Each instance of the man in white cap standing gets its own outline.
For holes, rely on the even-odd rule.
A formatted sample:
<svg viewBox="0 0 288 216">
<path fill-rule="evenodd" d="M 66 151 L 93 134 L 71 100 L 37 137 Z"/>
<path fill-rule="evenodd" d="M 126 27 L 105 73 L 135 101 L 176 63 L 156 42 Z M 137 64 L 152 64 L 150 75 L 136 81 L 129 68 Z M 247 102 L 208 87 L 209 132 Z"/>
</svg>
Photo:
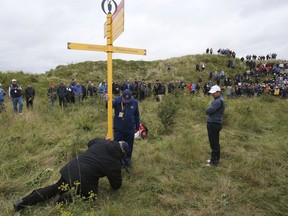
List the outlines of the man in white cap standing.
<svg viewBox="0 0 288 216">
<path fill-rule="evenodd" d="M 217 166 L 219 162 L 220 158 L 220 149 L 219 138 L 220 132 L 222 128 L 222 123 L 225 107 L 225 102 L 221 95 L 221 88 L 217 85 L 213 85 L 215 86 L 212 86 L 209 92 L 211 94 L 214 99 L 211 104 L 206 110 L 207 118 L 207 126 L 208 136 L 210 144 L 211 150 L 211 156 L 209 160 L 207 160 L 207 165 L 205 166 Z"/>
<path fill-rule="evenodd" d="M 12 83 L 9 87 L 9 91 L 8 92 L 9 96 L 12 100 L 14 111 L 16 113 L 22 114 L 23 103 L 22 94 L 22 90 L 21 86 L 17 84 L 17 80 L 16 79 L 12 79 Z M 18 103 L 19 105 L 19 110 L 18 107 Z"/>
</svg>

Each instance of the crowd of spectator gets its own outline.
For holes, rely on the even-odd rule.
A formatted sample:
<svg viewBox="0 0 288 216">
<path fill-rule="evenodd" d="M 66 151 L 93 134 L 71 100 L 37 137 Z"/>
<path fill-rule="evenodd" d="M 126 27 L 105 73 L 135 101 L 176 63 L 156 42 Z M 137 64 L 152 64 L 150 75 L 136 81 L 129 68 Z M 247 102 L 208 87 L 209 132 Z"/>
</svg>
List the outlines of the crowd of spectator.
<svg viewBox="0 0 288 216">
<path fill-rule="evenodd" d="M 249 96 L 257 96 L 264 93 L 268 93 L 277 96 L 281 96 L 287 99 L 288 97 L 288 63 L 283 62 L 283 63 L 272 62 L 262 63 L 263 62 L 256 63 L 256 61 L 251 60 L 247 60 L 246 63 L 248 69 L 242 73 L 239 72 L 232 76 L 226 77 L 223 70 L 219 73 L 216 71 L 210 72 L 208 77 L 208 81 L 202 85 L 199 82 L 198 86 L 202 86 L 204 94 L 207 94 L 212 85 L 216 83 L 217 84 L 222 87 L 226 95 L 230 97 L 246 95 Z"/>
<path fill-rule="evenodd" d="M 246 58 L 246 65 L 248 69 L 242 73 L 237 73 L 233 76 L 227 77 L 223 69 L 221 69 L 219 73 L 211 70 L 204 84 L 201 76 L 196 80 L 191 82 L 183 80 L 172 80 L 167 84 L 160 80 L 156 80 L 153 82 L 148 82 L 143 79 L 141 80 L 135 79 L 133 82 L 128 79 L 120 83 L 116 81 L 112 84 L 113 95 L 118 96 L 125 90 L 128 89 L 132 92 L 133 97 L 141 102 L 148 96 L 155 95 L 157 101 L 161 101 L 163 97 L 166 93 L 173 93 L 178 89 L 182 91 L 188 91 L 193 95 L 202 92 L 206 95 L 210 89 L 215 84 L 221 86 L 225 94 L 230 97 L 246 95 L 249 96 L 255 96 L 264 93 L 269 93 L 276 96 L 281 96 L 287 98 L 287 79 L 288 81 L 287 73 L 288 67 L 287 63 L 276 63 L 272 62 L 264 63 L 256 63 L 256 60 L 265 60 L 265 56 L 247 55 Z M 99 83 L 97 88 L 90 80 L 86 87 L 82 85 L 82 91 L 78 89 L 75 92 L 75 80 L 72 80 L 68 87 L 68 91 L 73 93 L 67 100 L 68 104 L 70 102 L 78 104 L 86 97 L 90 97 L 99 96 L 100 100 L 106 100 L 107 90 L 108 92 L 107 84 L 105 80 Z M 235 69 L 236 65 L 235 59 L 236 55 L 235 51 L 228 49 L 219 49 L 217 54 L 228 55 L 234 59 L 228 59 L 227 66 L 229 68 Z M 204 71 L 206 67 L 205 63 L 200 64 L 196 64 L 196 72 Z M 275 60 L 278 54 L 275 53 L 266 55 L 266 60 Z M 213 54 L 213 48 L 206 48 L 206 54 Z M 171 68 L 171 64 L 167 64 L 167 71 L 169 72 Z M 81 99 L 79 99 L 79 94 L 81 95 Z M 243 57 L 241 60 L 244 61 Z"/>
<path fill-rule="evenodd" d="M 221 49 L 218 49 L 217 53 L 220 54 L 230 56 L 234 58 L 236 58 L 236 52 L 230 49 L 225 49 L 219 48 Z"/>
<path fill-rule="evenodd" d="M 200 75 L 197 80 L 190 81 L 173 79 L 166 83 L 160 80 L 156 80 L 153 82 L 136 79 L 133 81 L 125 80 L 121 83 L 116 81 L 112 83 L 113 96 L 120 96 L 124 90 L 129 89 L 132 93 L 133 98 L 141 102 L 146 98 L 154 95 L 157 101 L 161 101 L 164 95 L 177 92 L 188 92 L 192 95 L 203 93 L 207 95 L 211 87 L 216 84 L 220 86 L 225 94 L 229 97 L 237 97 L 246 95 L 248 97 L 260 95 L 264 93 L 288 99 L 288 62 L 273 61 L 277 56 L 276 52 L 265 56 L 247 55 L 245 59 L 241 57 L 241 61 L 245 61 L 247 69 L 241 73 L 238 72 L 233 75 L 227 76 L 224 70 L 220 68 L 220 72 L 216 71 L 209 71 L 206 82 L 203 81 L 203 74 Z M 72 79 L 70 83 L 66 84 L 63 81 L 56 85 L 52 82 L 47 90 L 50 107 L 53 108 L 56 100 L 62 108 L 66 108 L 68 104 L 72 104 L 76 106 L 82 105 L 85 98 L 91 98 L 98 99 L 103 102 L 107 100 L 108 87 L 105 79 L 96 85 L 91 80 L 84 84 L 76 81 L 76 79 Z M 33 102 L 35 95 L 35 90 L 29 82 L 23 94 L 26 101 L 26 106 L 33 108 Z M 22 94 L 22 90 L 21 86 L 15 83 L 16 79 L 13 79 L 8 91 L 9 99 L 16 91 L 15 89 L 17 86 L 17 95 L 14 97 L 19 99 Z M 224 55 L 229 55 L 234 58 L 236 53 L 229 49 L 219 49 L 218 53 Z M 227 67 L 234 69 L 236 65 L 235 59 L 228 59 Z M 204 71 L 207 65 L 203 63 L 200 68 L 200 64 L 196 64 L 196 72 Z M 7 93 L 1 88 L 1 103 L 3 108 L 4 101 L 4 97 Z M 207 48 L 206 53 L 213 54 L 213 48 Z M 17 112 L 22 113 L 22 103 L 20 99 L 20 107 Z M 14 110 L 16 113 L 16 99 L 15 99 Z M 168 73 L 171 67 L 170 63 L 167 69 Z M 263 62 L 265 59 L 270 61 Z M 11 87 L 16 86 L 15 88 Z"/>
<path fill-rule="evenodd" d="M 255 60 L 253 61 L 257 60 L 264 61 L 265 59 L 268 60 L 272 60 L 270 59 L 275 60 L 277 58 L 277 54 L 275 53 L 271 53 L 273 54 L 267 54 L 266 56 L 264 55 L 258 55 L 260 56 L 254 55 L 246 55 L 246 60 Z M 244 57 L 242 57 L 241 59 L 243 62 L 244 58 Z"/>
<path fill-rule="evenodd" d="M 277 58 L 277 54 L 275 53 L 264 55 L 260 55 L 258 56 L 254 54 L 253 55 L 249 54 L 244 58 L 245 57 L 241 57 L 240 59 L 242 62 L 246 59 L 248 61 L 255 60 L 253 61 L 259 60 L 257 61 L 271 60 L 275 60 Z M 230 49 L 225 49 L 219 48 L 217 52 L 219 54 L 230 56 L 234 58 L 235 60 L 236 56 L 236 52 Z M 207 49 L 206 52 L 207 55 L 209 52 L 207 53 Z"/>
</svg>

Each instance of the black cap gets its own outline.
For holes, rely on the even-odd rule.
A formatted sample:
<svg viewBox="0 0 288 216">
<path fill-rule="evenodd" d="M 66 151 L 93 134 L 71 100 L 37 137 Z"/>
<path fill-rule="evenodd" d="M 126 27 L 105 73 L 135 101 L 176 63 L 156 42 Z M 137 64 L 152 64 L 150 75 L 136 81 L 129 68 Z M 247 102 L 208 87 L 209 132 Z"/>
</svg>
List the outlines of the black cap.
<svg viewBox="0 0 288 216">
<path fill-rule="evenodd" d="M 129 103 L 131 100 L 132 92 L 128 89 L 127 89 L 123 91 L 122 96 L 122 101 L 125 103 Z"/>
</svg>

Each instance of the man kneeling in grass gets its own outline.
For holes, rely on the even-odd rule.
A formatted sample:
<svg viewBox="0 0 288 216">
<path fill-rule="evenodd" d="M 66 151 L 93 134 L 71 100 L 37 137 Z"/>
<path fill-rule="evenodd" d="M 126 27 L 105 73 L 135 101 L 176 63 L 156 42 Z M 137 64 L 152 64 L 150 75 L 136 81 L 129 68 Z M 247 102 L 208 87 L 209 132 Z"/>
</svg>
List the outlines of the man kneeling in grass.
<svg viewBox="0 0 288 216">
<path fill-rule="evenodd" d="M 90 198 L 95 199 L 98 192 L 98 186 L 99 178 L 107 176 L 112 189 L 116 190 L 120 188 L 122 184 L 121 167 L 122 169 L 122 161 L 126 154 L 130 151 L 128 143 L 123 141 L 116 142 L 99 138 L 88 141 L 88 149 L 82 154 L 73 159 L 60 170 L 61 177 L 56 183 L 33 191 L 32 193 L 13 204 L 14 210 L 18 211 L 26 207 L 52 198 L 57 196 L 57 202 L 65 201 L 63 195 L 72 188 L 76 188 L 76 193 L 84 198 Z"/>
</svg>

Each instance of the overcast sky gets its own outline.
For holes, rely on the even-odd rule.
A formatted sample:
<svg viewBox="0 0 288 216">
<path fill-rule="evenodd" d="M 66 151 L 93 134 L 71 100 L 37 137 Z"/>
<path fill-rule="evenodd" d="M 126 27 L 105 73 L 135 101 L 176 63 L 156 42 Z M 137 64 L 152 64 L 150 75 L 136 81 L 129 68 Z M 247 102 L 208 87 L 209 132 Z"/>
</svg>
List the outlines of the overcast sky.
<svg viewBox="0 0 288 216">
<path fill-rule="evenodd" d="M 125 30 L 112 45 L 116 46 L 147 49 L 147 56 L 142 56 L 119 54 L 113 54 L 113 59 L 136 60 L 156 60 L 193 54 L 201 54 L 205 52 L 206 48 L 211 47 L 216 51 L 220 48 L 229 48 L 235 51 L 239 58 L 248 54 L 265 55 L 269 53 L 277 53 L 280 59 L 288 59 L 288 32 L 287 28 L 288 14 L 288 0 L 282 0 L 200 0 L 155 0 L 151 1 L 143 0 L 125 0 Z M 107 60 L 107 53 L 98 52 L 71 50 L 67 50 L 67 42 L 88 43 L 106 45 L 106 39 L 104 39 L 104 23 L 107 18 L 101 8 L 101 0 L 0 0 L 0 71 L 22 71 L 32 73 L 43 73 L 60 65 L 64 65 L 86 61 Z M 114 0 L 119 4 L 121 0 Z"/>
</svg>

